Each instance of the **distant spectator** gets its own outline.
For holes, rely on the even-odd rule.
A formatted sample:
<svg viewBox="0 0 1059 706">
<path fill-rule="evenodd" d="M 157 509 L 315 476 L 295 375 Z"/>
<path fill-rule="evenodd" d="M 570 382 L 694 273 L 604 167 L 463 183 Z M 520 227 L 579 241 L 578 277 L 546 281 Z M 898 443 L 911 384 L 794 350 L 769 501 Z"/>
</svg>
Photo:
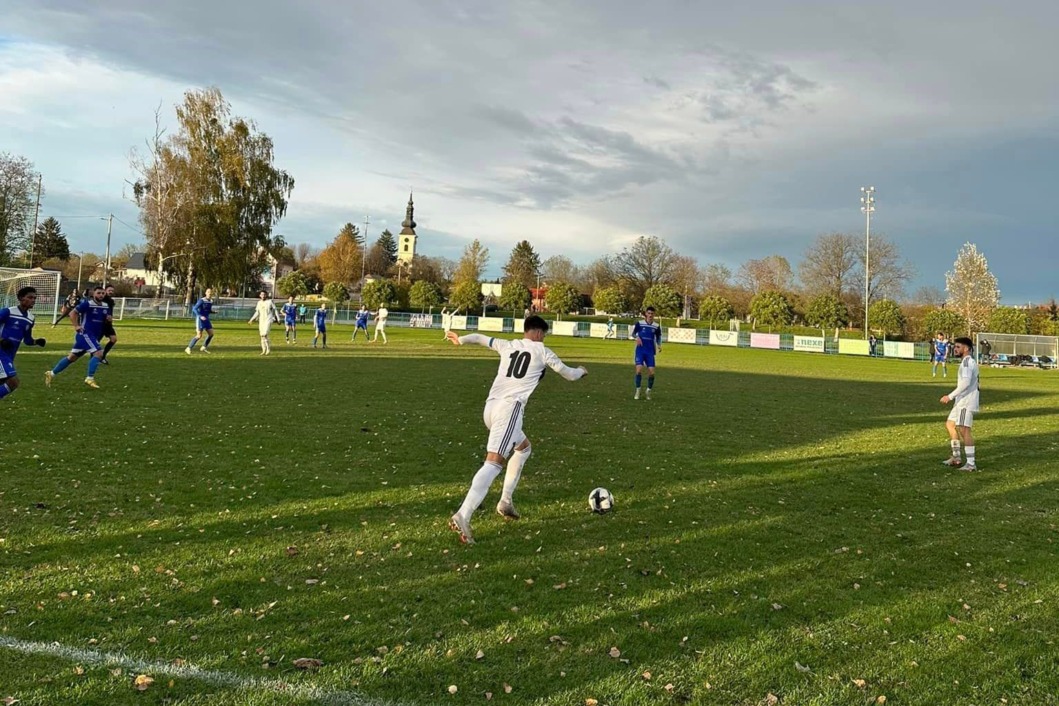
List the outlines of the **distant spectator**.
<svg viewBox="0 0 1059 706">
<path fill-rule="evenodd" d="M 299 307 L 298 311 L 300 323 L 306 323 L 307 309 L 306 305 L 303 302 Z"/>
<path fill-rule="evenodd" d="M 877 354 L 877 339 L 875 335 L 871 334 L 869 338 L 869 342 L 870 356 L 875 357 Z"/>
</svg>

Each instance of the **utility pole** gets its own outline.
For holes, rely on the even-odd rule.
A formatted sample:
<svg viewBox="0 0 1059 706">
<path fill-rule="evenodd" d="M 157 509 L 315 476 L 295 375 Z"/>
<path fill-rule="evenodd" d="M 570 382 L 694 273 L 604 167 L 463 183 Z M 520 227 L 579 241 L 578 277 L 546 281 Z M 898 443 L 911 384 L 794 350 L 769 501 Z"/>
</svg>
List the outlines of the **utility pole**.
<svg viewBox="0 0 1059 706">
<path fill-rule="evenodd" d="M 874 186 L 860 187 L 863 194 L 861 198 L 862 207 L 860 208 L 866 217 L 866 239 L 865 272 L 864 317 L 864 338 L 869 339 L 868 323 L 870 271 L 870 231 L 872 214 L 875 210 Z"/>
<path fill-rule="evenodd" d="M 31 234 L 31 242 L 29 263 L 29 267 L 33 268 L 33 258 L 35 243 L 36 232 L 38 226 L 39 210 L 42 186 L 42 174 L 38 173 L 38 185 L 36 198 L 35 213 L 33 227 Z"/>
<path fill-rule="evenodd" d="M 361 286 L 363 289 L 364 279 L 366 275 L 367 238 L 368 227 L 370 224 L 370 219 L 366 215 L 364 223 L 364 229 L 362 232 L 363 245 L 362 250 L 362 273 Z"/>
<path fill-rule="evenodd" d="M 109 214 L 107 218 L 108 224 L 104 270 L 102 282 L 104 289 L 107 285 L 111 263 L 111 239 L 113 218 L 113 214 Z"/>
</svg>

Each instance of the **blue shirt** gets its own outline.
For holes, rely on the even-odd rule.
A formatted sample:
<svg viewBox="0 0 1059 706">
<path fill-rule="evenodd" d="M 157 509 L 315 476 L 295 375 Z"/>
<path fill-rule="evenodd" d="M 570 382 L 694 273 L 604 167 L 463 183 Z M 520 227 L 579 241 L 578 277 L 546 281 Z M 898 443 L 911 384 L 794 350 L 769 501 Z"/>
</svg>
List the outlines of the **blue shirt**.
<svg viewBox="0 0 1059 706">
<path fill-rule="evenodd" d="M 192 308 L 192 313 L 199 317 L 204 316 L 208 319 L 212 313 L 213 301 L 203 297 L 198 300 Z"/>
<path fill-rule="evenodd" d="M 32 312 L 24 312 L 18 307 L 0 308 L 0 349 L 13 358 L 21 344 L 34 345 L 35 339 L 31 336 L 35 320 Z"/>
<path fill-rule="evenodd" d="M 285 303 L 282 310 L 285 316 L 288 321 L 293 321 L 297 314 L 298 308 L 296 304 L 290 303 Z"/>
<path fill-rule="evenodd" d="M 317 327 L 322 327 L 326 325 L 327 316 L 328 312 L 324 309 L 318 309 L 315 313 L 315 323 Z"/>
<path fill-rule="evenodd" d="M 362 312 L 358 312 L 356 320 L 356 326 L 366 326 L 368 321 L 369 313 L 367 310 Z"/>
<path fill-rule="evenodd" d="M 655 350 L 655 345 L 661 345 L 661 337 L 662 333 L 660 324 L 656 323 L 647 323 L 644 319 L 635 324 L 631 336 L 633 339 L 640 338 L 642 345 L 638 344 L 638 347 L 653 351 Z"/>
<path fill-rule="evenodd" d="M 949 343 L 946 341 L 936 341 L 935 343 L 936 357 L 939 359 L 945 359 L 947 355 Z"/>
<path fill-rule="evenodd" d="M 106 321 L 109 315 L 109 310 L 106 304 L 102 302 L 97 302 L 93 299 L 84 299 L 79 303 L 75 309 L 79 315 L 79 322 L 85 334 L 93 338 L 98 338 L 102 335 L 103 325 Z"/>
</svg>

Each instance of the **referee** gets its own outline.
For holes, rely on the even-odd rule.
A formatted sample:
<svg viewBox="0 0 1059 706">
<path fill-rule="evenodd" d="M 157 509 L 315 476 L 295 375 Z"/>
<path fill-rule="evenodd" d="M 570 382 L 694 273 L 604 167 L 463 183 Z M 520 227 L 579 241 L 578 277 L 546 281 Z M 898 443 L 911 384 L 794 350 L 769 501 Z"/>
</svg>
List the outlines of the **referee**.
<svg viewBox="0 0 1059 706">
<path fill-rule="evenodd" d="M 102 329 L 102 335 L 109 339 L 103 350 L 100 362 L 103 364 L 109 365 L 107 358 L 108 352 L 118 343 L 118 338 L 113 323 L 113 318 L 115 303 L 113 296 L 115 292 L 113 285 L 108 285 L 105 290 L 105 295 L 102 300 L 108 308 L 109 318 L 103 322 Z"/>
</svg>

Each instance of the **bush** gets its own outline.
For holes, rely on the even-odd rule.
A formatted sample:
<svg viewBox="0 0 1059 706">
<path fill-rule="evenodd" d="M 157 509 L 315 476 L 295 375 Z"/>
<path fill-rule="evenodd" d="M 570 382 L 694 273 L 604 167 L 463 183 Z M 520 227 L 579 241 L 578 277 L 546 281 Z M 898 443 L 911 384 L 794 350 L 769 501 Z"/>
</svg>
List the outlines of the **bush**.
<svg viewBox="0 0 1059 706">
<path fill-rule="evenodd" d="M 323 289 L 323 294 L 325 298 L 334 303 L 343 302 L 349 300 L 349 294 L 347 289 L 344 284 L 337 282 L 332 282 L 325 285 Z"/>
<path fill-rule="evenodd" d="M 870 305 L 868 315 L 870 328 L 882 331 L 885 336 L 898 335 L 902 333 L 905 325 L 905 317 L 899 305 L 892 300 L 884 299 Z"/>
<path fill-rule="evenodd" d="M 810 303 L 805 315 L 806 321 L 809 325 L 823 329 L 832 329 L 844 325 L 848 320 L 848 312 L 845 304 L 832 294 L 822 294 L 813 299 Z"/>
<path fill-rule="evenodd" d="M 365 284 L 361 293 L 363 304 L 370 309 L 377 309 L 381 306 L 387 305 L 396 300 L 396 290 L 393 282 L 386 280 L 377 280 Z"/>
<path fill-rule="evenodd" d="M 665 284 L 658 284 L 649 288 L 645 293 L 642 307 L 645 311 L 649 306 L 654 308 L 657 315 L 661 317 L 674 317 L 680 314 L 683 309 L 681 296 L 669 286 Z"/>
<path fill-rule="evenodd" d="M 409 291 L 409 303 L 411 307 L 418 308 L 424 310 L 441 305 L 443 298 L 441 290 L 435 283 L 424 280 L 419 280 L 412 285 Z"/>
<path fill-rule="evenodd" d="M 621 314 L 629 311 L 629 304 L 627 298 L 619 287 L 614 286 L 596 288 L 593 298 L 594 307 L 599 311 L 603 311 L 609 314 Z"/>
<path fill-rule="evenodd" d="M 754 296 L 750 303 L 750 314 L 756 325 L 765 326 L 770 328 L 789 325 L 792 320 L 793 312 L 789 301 L 782 293 L 775 291 L 764 291 Z"/>
<path fill-rule="evenodd" d="M 734 315 L 734 310 L 730 302 L 725 298 L 715 295 L 705 297 L 700 301 L 699 308 L 699 320 L 708 321 L 711 329 L 717 321 L 723 323 L 729 321 Z"/>
</svg>

